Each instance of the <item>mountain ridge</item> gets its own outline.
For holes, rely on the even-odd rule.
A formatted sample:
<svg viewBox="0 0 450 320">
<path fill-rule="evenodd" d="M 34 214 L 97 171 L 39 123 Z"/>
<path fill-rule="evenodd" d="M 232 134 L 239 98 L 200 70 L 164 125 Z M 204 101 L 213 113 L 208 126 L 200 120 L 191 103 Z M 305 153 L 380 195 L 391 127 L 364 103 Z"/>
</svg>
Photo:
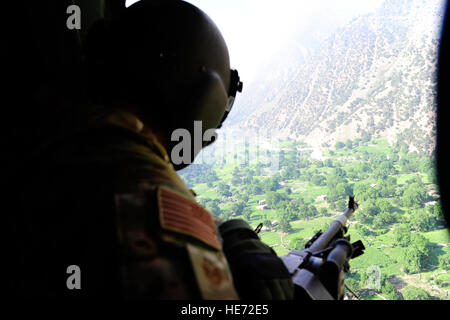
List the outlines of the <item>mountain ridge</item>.
<svg viewBox="0 0 450 320">
<path fill-rule="evenodd" d="M 435 149 L 436 121 L 436 72 L 440 25 L 443 13 L 443 1 L 437 0 L 424 2 L 415 0 L 387 0 L 376 11 L 355 18 L 328 37 L 316 51 L 295 61 L 295 55 L 286 78 L 275 77 L 271 82 L 283 84 L 276 91 L 266 92 L 255 101 L 242 103 L 232 117 L 244 119 L 231 125 L 244 130 L 250 128 L 264 128 L 280 139 L 301 139 L 316 147 L 333 144 L 338 141 L 360 137 L 366 134 L 383 136 L 392 144 L 400 140 L 409 146 L 410 150 L 429 154 Z M 250 106 L 251 102 L 259 104 Z"/>
</svg>

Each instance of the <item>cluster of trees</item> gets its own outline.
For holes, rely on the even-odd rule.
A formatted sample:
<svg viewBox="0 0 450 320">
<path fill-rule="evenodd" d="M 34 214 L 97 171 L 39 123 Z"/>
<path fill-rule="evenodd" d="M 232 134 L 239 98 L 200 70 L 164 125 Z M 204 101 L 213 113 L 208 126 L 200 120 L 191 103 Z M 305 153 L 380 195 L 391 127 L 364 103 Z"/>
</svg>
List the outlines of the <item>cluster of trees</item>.
<svg viewBox="0 0 450 320">
<path fill-rule="evenodd" d="M 396 290 L 395 286 L 391 283 L 389 279 L 385 274 L 381 274 L 380 285 L 381 283 L 381 289 L 377 291 L 384 297 L 389 300 L 398 300 L 402 299 L 402 295 Z"/>
<path fill-rule="evenodd" d="M 220 207 L 219 208 L 220 200 L 218 199 L 213 199 L 205 198 L 207 199 L 202 199 L 198 202 L 209 211 L 216 216 L 220 216 L 223 213 Z"/>
<path fill-rule="evenodd" d="M 370 200 L 375 200 L 378 198 L 384 198 L 397 197 L 401 195 L 400 191 L 397 187 L 397 180 L 394 176 L 390 176 L 385 179 L 379 179 L 376 183 L 372 185 L 367 182 L 357 182 L 353 187 L 353 191 L 357 199 L 363 202 Z"/>
<path fill-rule="evenodd" d="M 304 201 L 301 197 L 294 200 L 290 200 L 287 193 L 283 193 L 271 191 L 267 192 L 265 197 L 267 205 L 271 208 L 277 210 L 278 217 L 279 221 L 279 227 L 281 231 L 285 232 L 289 232 L 291 229 L 290 222 L 294 220 L 303 219 L 309 219 L 315 217 L 319 214 L 319 210 L 313 205 Z M 324 214 L 323 210 L 321 213 Z"/>
<path fill-rule="evenodd" d="M 220 197 L 231 198 L 234 192 L 240 191 L 234 195 L 243 201 L 233 204 L 232 211 L 238 214 L 243 213 L 250 196 L 255 195 L 269 194 L 269 198 L 274 196 L 282 187 L 279 182 L 286 180 L 298 178 L 315 186 L 327 186 L 327 200 L 331 209 L 344 210 L 346 206 L 347 195 L 352 194 L 363 204 L 362 209 L 358 211 L 357 218 L 363 223 L 370 223 L 376 228 L 384 228 L 399 220 L 399 210 L 394 210 L 393 205 L 414 209 L 410 214 L 409 223 L 414 230 L 427 231 L 434 227 L 437 213 L 420 210 L 424 202 L 430 199 L 426 192 L 426 188 L 418 175 L 405 183 L 405 187 L 400 187 L 395 176 L 398 166 L 403 173 L 428 171 L 434 173 L 434 163 L 431 158 L 427 157 L 420 158 L 416 153 L 406 153 L 408 147 L 399 143 L 396 150 L 388 151 L 389 155 L 362 152 L 362 161 L 357 161 L 351 166 L 344 169 L 337 159 L 327 159 L 323 161 L 302 158 L 295 144 L 291 144 L 290 149 L 280 151 L 280 172 L 271 177 L 257 177 L 256 168 L 234 168 L 230 185 L 224 182 L 216 182 L 218 178 L 214 170 L 209 165 L 195 165 L 183 172 L 184 179 L 190 184 L 206 182 L 209 187 L 215 186 Z M 295 218 L 304 218 L 313 217 L 319 213 L 314 206 L 290 202 L 288 196 L 291 190 L 286 189 L 285 197 L 279 196 L 274 200 L 276 204 L 272 204 L 268 200 L 270 207 L 280 210 L 282 215 L 289 221 Z M 351 150 L 354 146 L 365 145 L 367 138 L 351 140 L 336 143 L 336 149 L 345 148 Z M 327 175 L 317 169 L 324 167 L 332 168 L 331 173 Z M 377 179 L 375 184 L 357 180 L 362 180 L 370 177 Z M 442 210 L 437 209 L 438 215 L 442 217 Z"/>
<path fill-rule="evenodd" d="M 413 286 L 406 286 L 402 291 L 403 298 L 406 300 L 430 300 L 432 297 L 428 292 L 423 289 Z"/>
<path fill-rule="evenodd" d="M 196 164 L 186 167 L 181 173 L 183 177 L 185 182 L 189 187 L 193 187 L 196 184 L 203 183 L 207 183 L 211 188 L 213 185 L 213 183 L 219 180 L 215 171 L 211 165 L 205 164 Z"/>
<path fill-rule="evenodd" d="M 384 297 L 389 300 L 429 300 L 434 298 L 424 289 L 413 286 L 407 286 L 400 291 L 402 292 L 397 291 L 394 285 L 386 275 L 381 274 L 380 284 L 380 288 L 374 288 L 375 291 Z M 360 288 L 365 288 L 369 275 L 362 271 L 361 276 L 358 274 L 350 274 L 345 281 L 347 286 L 355 293 L 360 296 L 364 291 Z"/>
<path fill-rule="evenodd" d="M 361 271 L 357 273 L 348 273 L 345 281 L 347 286 L 355 293 L 358 295 L 364 294 L 364 288 L 366 287 L 373 277 L 373 274 L 367 271 Z M 402 295 L 397 291 L 395 287 L 386 274 L 380 273 L 378 276 L 381 278 L 376 280 L 379 281 L 379 287 L 374 286 L 373 288 L 371 285 L 371 289 L 378 293 L 387 299 L 392 300 L 398 300 L 402 299 Z"/>
<path fill-rule="evenodd" d="M 366 200 L 361 206 L 361 209 L 356 212 L 355 217 L 362 223 L 367 225 L 371 225 L 376 228 L 379 229 L 391 226 L 393 223 L 397 222 L 398 218 L 396 214 L 393 211 L 393 207 L 390 201 L 383 198 L 380 198 L 375 200 L 373 199 Z"/>
<path fill-rule="evenodd" d="M 295 238 L 291 240 L 290 245 L 290 249 L 298 250 L 300 251 L 305 249 L 305 246 L 307 242 L 307 240 L 300 238 Z"/>
<path fill-rule="evenodd" d="M 398 187 L 396 177 L 389 177 L 384 180 L 378 180 L 376 184 L 372 185 L 364 182 L 356 183 L 353 189 L 356 198 L 362 202 L 361 210 L 356 215 L 357 219 L 363 223 L 370 224 L 377 228 L 381 228 L 386 227 L 399 220 L 401 210 L 395 208 L 392 204 L 408 208 L 409 217 L 403 216 L 401 221 L 409 224 L 413 230 L 424 232 L 430 231 L 434 229 L 438 219 L 443 219 L 442 208 L 439 201 L 433 206 L 422 208 L 425 201 L 433 199 L 427 194 L 425 185 L 421 182 L 421 177 L 417 176 L 405 182 L 406 187 L 402 188 Z"/>
<path fill-rule="evenodd" d="M 396 227 L 393 232 L 394 240 L 395 245 L 405 248 L 403 256 L 403 259 L 405 263 L 404 271 L 407 273 L 416 273 L 421 271 L 425 268 L 427 264 L 427 260 L 429 256 L 429 250 L 430 244 L 428 240 L 420 234 L 411 232 L 411 229 L 408 225 L 402 224 Z"/>
<path fill-rule="evenodd" d="M 225 197 L 230 197 L 232 196 L 232 192 L 230 190 L 230 186 L 224 182 L 219 182 L 217 185 L 217 191 L 220 196 Z"/>
<path fill-rule="evenodd" d="M 370 141 L 371 137 L 367 132 L 363 132 L 361 138 L 357 138 L 353 140 L 348 139 L 344 141 L 338 141 L 334 146 L 336 150 L 347 148 L 347 150 L 351 150 L 355 147 L 365 145 Z"/>
<path fill-rule="evenodd" d="M 331 174 L 326 178 L 326 185 L 328 190 L 327 195 L 327 200 L 330 204 L 330 209 L 337 209 L 340 211 L 344 210 L 346 206 L 346 201 L 349 194 L 353 194 L 353 191 L 348 182 L 346 171 L 343 169 L 338 167 L 333 169 Z"/>
<path fill-rule="evenodd" d="M 413 209 L 412 213 L 410 211 L 409 225 L 411 229 L 415 231 L 426 232 L 434 230 L 436 226 L 438 217 L 436 212 L 434 212 L 434 207 L 430 207 L 427 209 L 423 208 L 419 209 Z M 408 220 L 404 221 L 408 223 Z"/>
</svg>

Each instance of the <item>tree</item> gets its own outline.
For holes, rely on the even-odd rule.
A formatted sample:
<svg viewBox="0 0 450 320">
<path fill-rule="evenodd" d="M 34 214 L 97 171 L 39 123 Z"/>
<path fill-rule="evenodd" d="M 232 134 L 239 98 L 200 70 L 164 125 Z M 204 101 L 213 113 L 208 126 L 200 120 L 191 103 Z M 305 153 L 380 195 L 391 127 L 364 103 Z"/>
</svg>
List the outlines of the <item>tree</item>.
<svg viewBox="0 0 450 320">
<path fill-rule="evenodd" d="M 253 175 L 249 174 L 246 174 L 242 179 L 242 183 L 246 185 L 249 185 L 253 183 Z"/>
<path fill-rule="evenodd" d="M 245 207 L 245 203 L 242 201 L 236 201 L 238 202 L 234 202 L 231 206 L 231 210 L 238 215 L 242 214 Z"/>
<path fill-rule="evenodd" d="M 335 147 L 336 151 L 337 149 L 341 149 L 346 146 L 345 145 L 343 142 L 339 141 L 337 143 L 336 141 Z"/>
<path fill-rule="evenodd" d="M 411 246 L 406 248 L 403 255 L 404 255 L 404 260 L 406 264 L 405 272 L 410 273 L 416 273 L 420 271 L 422 267 L 422 256 L 419 250 L 414 246 Z"/>
<path fill-rule="evenodd" d="M 364 226 L 360 224 L 355 224 L 354 227 L 358 233 L 359 233 L 364 236 L 370 235 L 371 232 Z"/>
<path fill-rule="evenodd" d="M 421 235 L 416 233 L 412 233 L 410 237 L 410 242 L 407 248 L 404 253 L 404 259 L 407 265 L 406 273 L 416 273 L 420 271 L 424 268 L 428 255 L 429 241 Z"/>
<path fill-rule="evenodd" d="M 384 160 L 377 164 L 375 171 L 374 169 L 374 175 L 376 178 L 387 179 L 388 176 L 395 173 L 395 170 L 393 165 L 390 161 Z"/>
<path fill-rule="evenodd" d="M 212 213 L 216 216 L 220 216 L 218 215 L 222 214 L 222 210 L 219 207 L 217 202 L 215 201 L 211 201 L 206 203 L 206 209 Z"/>
<path fill-rule="evenodd" d="M 420 206 L 424 201 L 426 197 L 426 191 L 417 183 L 411 183 L 405 191 L 402 198 L 402 203 L 403 201 L 404 206 L 409 207 Z"/>
<path fill-rule="evenodd" d="M 342 178 L 342 179 L 346 177 L 346 171 L 340 167 L 338 167 L 333 169 L 333 173 L 332 174 L 333 176 Z M 337 181 L 337 183 L 345 183 L 348 181 L 340 180 L 342 181 Z"/>
<path fill-rule="evenodd" d="M 314 205 L 304 204 L 298 209 L 298 216 L 301 218 L 310 218 L 318 215 L 318 213 L 319 213 L 317 209 Z"/>
<path fill-rule="evenodd" d="M 434 216 L 438 219 L 443 220 L 444 218 L 443 210 L 442 208 L 442 204 L 440 200 L 438 200 L 435 204 L 433 208 L 433 210 Z"/>
<path fill-rule="evenodd" d="M 255 183 L 251 185 L 247 188 L 248 193 L 256 195 L 259 195 L 263 193 L 264 192 L 258 183 Z"/>
<path fill-rule="evenodd" d="M 284 206 L 284 210 L 288 213 L 289 217 L 289 221 L 291 221 L 297 218 L 298 218 L 298 213 L 299 209 L 297 205 L 296 205 L 290 201 L 284 200 L 283 202 Z"/>
<path fill-rule="evenodd" d="M 242 214 L 243 218 L 247 221 L 250 221 L 251 219 L 252 210 L 248 207 L 245 207 L 243 210 Z"/>
<path fill-rule="evenodd" d="M 345 144 L 348 149 L 352 149 L 353 145 L 352 141 L 349 139 L 347 139 L 346 142 L 346 144 Z"/>
<path fill-rule="evenodd" d="M 238 176 L 233 176 L 231 180 L 231 184 L 235 186 L 242 184 L 242 179 Z"/>
<path fill-rule="evenodd" d="M 394 285 L 386 279 L 382 285 L 382 293 L 387 299 L 392 300 L 399 300 L 400 298 L 400 297 Z"/>
<path fill-rule="evenodd" d="M 312 183 L 317 186 L 321 186 L 325 184 L 325 182 L 326 178 L 322 175 L 313 175 L 311 179 L 311 183 Z"/>
<path fill-rule="evenodd" d="M 348 204 L 347 200 L 338 200 L 336 203 L 336 209 L 339 211 L 343 212 L 347 208 Z"/>
<path fill-rule="evenodd" d="M 360 289 L 360 285 L 358 281 L 354 279 L 349 277 L 350 278 L 345 279 L 345 285 L 353 291 L 356 295 L 360 295 L 361 291 Z"/>
<path fill-rule="evenodd" d="M 370 188 L 369 184 L 364 182 L 359 182 L 354 185 L 354 191 L 355 199 L 357 199 L 361 201 L 365 201 L 368 197 L 367 194 L 368 188 Z"/>
<path fill-rule="evenodd" d="M 373 222 L 374 227 L 379 228 L 385 228 L 391 226 L 396 220 L 394 216 L 388 212 L 382 212 L 380 213 L 374 217 Z"/>
<path fill-rule="evenodd" d="M 431 168 L 426 172 L 428 180 L 432 183 L 435 184 L 439 183 L 438 182 L 437 171 L 436 167 L 432 167 L 434 168 Z"/>
<path fill-rule="evenodd" d="M 328 215 L 328 211 L 325 207 L 321 207 L 319 210 L 320 215 L 326 216 Z"/>
<path fill-rule="evenodd" d="M 242 202 L 246 203 L 248 202 L 250 197 L 248 193 L 244 192 L 240 194 L 239 197 L 242 201 Z"/>
<path fill-rule="evenodd" d="M 278 190 L 280 187 L 279 182 L 279 178 L 275 177 L 271 177 L 273 178 L 267 178 L 262 181 L 261 186 L 262 188 L 265 192 L 274 191 Z"/>
<path fill-rule="evenodd" d="M 327 193 L 327 200 L 329 203 L 334 202 L 340 200 L 344 200 L 348 197 L 347 196 L 351 191 L 347 185 L 347 181 L 346 180 L 336 176 L 334 176 L 334 178 L 327 179 L 328 192 Z"/>
<path fill-rule="evenodd" d="M 379 214 L 379 209 L 376 204 L 375 201 L 376 200 L 370 199 L 368 200 L 362 204 L 361 209 L 363 210 L 369 215 L 373 217 Z"/>
<path fill-rule="evenodd" d="M 394 161 L 394 163 L 399 161 L 399 155 L 396 153 L 391 153 L 389 154 L 389 158 L 393 163 Z"/>
<path fill-rule="evenodd" d="M 397 178 L 392 176 L 391 176 L 382 182 L 386 181 L 385 182 L 385 187 L 384 185 L 385 193 L 385 197 L 390 197 L 395 196 L 395 194 L 397 186 Z"/>
<path fill-rule="evenodd" d="M 271 228 L 271 221 L 269 219 L 265 219 L 262 223 L 263 223 L 263 225 L 269 228 L 270 226 Z"/>
<path fill-rule="evenodd" d="M 436 220 L 434 215 L 430 213 L 423 209 L 415 209 L 412 213 L 410 219 L 410 225 L 412 229 L 422 232 L 425 232 L 430 231 L 434 229 L 436 224 Z"/>
<path fill-rule="evenodd" d="M 223 220 L 228 220 L 230 217 L 230 213 L 229 211 L 225 211 L 218 217 L 221 218 Z"/>
<path fill-rule="evenodd" d="M 375 202 L 377 207 L 378 207 L 381 213 L 387 212 L 385 213 L 391 213 L 391 212 L 393 208 L 390 202 L 385 199 L 377 199 Z"/>
<path fill-rule="evenodd" d="M 371 224 L 373 219 L 374 218 L 365 212 L 366 211 L 361 210 L 357 210 L 354 217 L 355 217 L 356 221 L 357 220 L 363 224 Z"/>
<path fill-rule="evenodd" d="M 279 227 L 283 233 L 284 232 L 287 233 L 291 231 L 292 229 L 291 225 L 290 224 L 288 215 L 284 213 L 281 213 L 280 216 Z"/>
<path fill-rule="evenodd" d="M 414 184 L 414 183 L 418 185 L 418 188 L 419 186 L 422 190 L 424 187 L 424 186 L 421 176 L 417 175 L 414 175 L 413 177 L 407 180 L 406 179 L 406 183 L 410 184 Z"/>
<path fill-rule="evenodd" d="M 271 208 L 278 208 L 280 204 L 281 201 L 286 200 L 286 196 L 278 192 L 270 191 L 266 193 L 265 198 L 267 205 Z"/>
<path fill-rule="evenodd" d="M 439 263 L 439 267 L 443 268 L 447 272 L 450 266 L 450 254 L 448 253 L 445 254 L 440 256 L 439 257 L 438 259 Z"/>
<path fill-rule="evenodd" d="M 331 167 L 329 168 L 333 167 L 333 163 L 331 159 L 327 158 L 329 159 L 325 159 L 324 162 L 323 160 L 324 166 L 329 167 Z"/>
<path fill-rule="evenodd" d="M 350 180 L 356 180 L 360 178 L 360 176 L 355 169 L 356 168 L 350 167 L 347 171 L 347 175 Z"/>
<path fill-rule="evenodd" d="M 356 199 L 361 201 L 364 202 L 370 200 L 375 200 L 379 195 L 376 189 L 373 187 L 368 183 L 364 182 L 359 182 L 361 183 L 356 183 L 353 190 Z"/>
<path fill-rule="evenodd" d="M 427 300 L 431 299 L 431 297 L 428 292 L 420 288 L 412 286 L 406 286 L 401 292 L 405 300 Z"/>
<path fill-rule="evenodd" d="M 420 172 L 425 173 L 430 169 L 434 168 L 435 166 L 435 165 L 431 158 L 427 157 L 425 157 L 420 161 L 419 168 Z"/>
<path fill-rule="evenodd" d="M 294 238 L 291 242 L 291 248 L 300 251 L 305 249 L 305 245 L 307 241 L 306 241 L 301 238 Z"/>
<path fill-rule="evenodd" d="M 364 173 L 368 172 L 372 169 L 371 168 L 369 164 L 370 163 L 360 161 L 358 162 L 357 162 L 355 166 L 355 170 L 361 175 Z"/>
<path fill-rule="evenodd" d="M 217 185 L 219 195 L 223 196 L 224 197 L 231 197 L 232 195 L 232 193 L 230 191 L 230 186 L 223 182 L 218 183 L 218 187 Z"/>
<path fill-rule="evenodd" d="M 369 133 L 365 131 L 363 131 L 362 136 L 362 141 L 365 143 L 369 142 L 371 140 L 371 136 L 370 133 Z"/>
<path fill-rule="evenodd" d="M 428 255 L 429 241 L 422 235 L 418 233 L 412 233 L 410 238 L 411 244 L 409 244 L 417 248 L 420 253 L 422 254 L 422 258 L 423 258 L 427 257 Z M 425 260 L 423 259 L 422 259 L 422 261 Z"/>
<path fill-rule="evenodd" d="M 404 247 L 408 246 L 410 242 L 410 238 L 411 232 L 410 234 L 410 229 L 407 225 L 401 224 L 395 228 L 393 233 L 394 239 L 395 244 L 400 245 L 398 246 Z"/>
</svg>

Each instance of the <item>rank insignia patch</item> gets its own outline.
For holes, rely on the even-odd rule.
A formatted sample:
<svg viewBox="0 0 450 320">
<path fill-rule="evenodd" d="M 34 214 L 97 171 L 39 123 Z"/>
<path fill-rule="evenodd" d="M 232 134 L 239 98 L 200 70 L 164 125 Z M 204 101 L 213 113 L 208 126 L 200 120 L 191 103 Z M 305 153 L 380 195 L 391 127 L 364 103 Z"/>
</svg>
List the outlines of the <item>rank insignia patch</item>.
<svg viewBox="0 0 450 320">
<path fill-rule="evenodd" d="M 187 247 L 193 268 L 199 288 L 202 294 L 203 299 L 224 300 L 235 300 L 239 298 L 235 290 L 231 273 L 229 269 L 228 264 L 222 251 L 213 251 L 187 244 Z"/>
</svg>

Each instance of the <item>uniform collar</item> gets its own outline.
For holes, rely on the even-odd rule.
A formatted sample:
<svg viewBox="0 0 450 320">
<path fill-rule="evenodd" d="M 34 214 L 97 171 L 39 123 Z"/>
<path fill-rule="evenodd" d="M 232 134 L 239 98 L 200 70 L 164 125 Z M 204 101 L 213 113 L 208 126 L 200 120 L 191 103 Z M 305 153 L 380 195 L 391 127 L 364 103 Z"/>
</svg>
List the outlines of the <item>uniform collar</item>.
<svg viewBox="0 0 450 320">
<path fill-rule="evenodd" d="M 97 113 L 92 117 L 90 117 L 90 126 L 96 127 L 105 125 L 110 126 L 119 127 L 126 130 L 137 134 L 141 137 L 145 139 L 150 148 L 160 154 L 160 155 L 164 160 L 165 162 L 170 163 L 170 159 L 165 148 L 158 140 L 155 135 L 148 131 L 144 130 L 144 125 L 142 121 L 136 116 L 132 113 L 121 109 L 112 108 L 108 111 L 102 110 L 101 112 Z"/>
</svg>

